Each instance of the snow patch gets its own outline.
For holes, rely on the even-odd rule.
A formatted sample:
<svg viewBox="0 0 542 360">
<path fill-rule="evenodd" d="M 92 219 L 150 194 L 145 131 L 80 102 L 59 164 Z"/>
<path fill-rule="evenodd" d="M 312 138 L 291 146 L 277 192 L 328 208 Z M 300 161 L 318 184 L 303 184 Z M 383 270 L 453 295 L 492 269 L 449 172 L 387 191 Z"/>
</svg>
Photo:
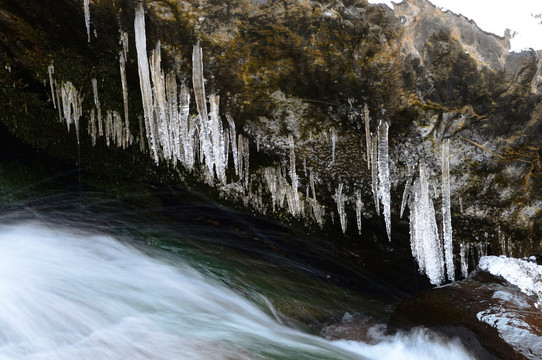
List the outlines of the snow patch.
<svg viewBox="0 0 542 360">
<path fill-rule="evenodd" d="M 542 267 L 534 263 L 528 261 L 502 256 L 485 256 L 480 259 L 479 268 L 496 276 L 501 276 L 510 283 L 519 287 L 521 291 L 528 295 L 533 295 L 539 297 L 536 305 L 540 310 L 542 307 Z"/>
</svg>

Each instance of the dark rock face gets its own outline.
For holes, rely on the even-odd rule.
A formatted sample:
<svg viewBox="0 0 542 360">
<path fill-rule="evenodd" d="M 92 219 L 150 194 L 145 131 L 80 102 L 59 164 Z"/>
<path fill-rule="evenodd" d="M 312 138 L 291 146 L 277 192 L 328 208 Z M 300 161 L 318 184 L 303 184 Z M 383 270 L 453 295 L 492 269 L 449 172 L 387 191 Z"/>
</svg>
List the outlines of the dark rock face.
<svg viewBox="0 0 542 360">
<path fill-rule="evenodd" d="M 534 296 L 529 296 L 523 293 L 516 287 L 509 284 L 501 278 L 495 277 L 485 272 L 481 271 L 466 279 L 449 285 L 424 292 L 403 301 L 395 310 L 390 320 L 390 326 L 397 328 L 422 325 L 450 333 L 450 329 L 459 328 L 466 328 L 469 332 L 455 330 L 455 334 L 462 336 L 467 344 L 472 340 L 467 336 L 471 331 L 488 352 L 502 359 L 539 359 L 542 355 L 542 314 L 535 304 L 538 299 Z M 493 358 L 484 351 L 479 350 L 479 357 L 484 358 Z"/>
<path fill-rule="evenodd" d="M 192 49 L 198 42 L 203 50 L 203 67 L 207 90 L 220 96 L 220 115 L 224 124 L 230 115 L 239 133 L 248 139 L 250 181 L 238 186 L 229 169 L 230 188 L 221 186 L 195 172 L 163 160 L 158 166 L 151 159 L 146 131 L 139 121 L 143 114 L 134 35 L 134 15 L 137 1 L 93 0 L 90 5 L 90 43 L 87 39 L 82 2 L 72 0 L 4 2 L 0 0 L 0 119 L 14 135 L 37 148 L 63 158 L 84 163 L 89 170 L 127 178 L 136 176 L 166 182 L 181 177 L 187 184 L 210 183 L 212 191 L 243 206 L 286 219 L 298 218 L 310 227 L 336 232 L 339 227 L 341 198 L 348 226 L 347 237 L 357 237 L 356 218 L 360 214 L 362 232 L 371 233 L 385 244 L 384 223 L 373 203 L 365 128 L 376 133 L 379 120 L 389 124 L 392 239 L 407 249 L 405 224 L 399 213 L 403 189 L 420 162 L 425 162 L 434 193 L 440 193 L 442 140 L 450 140 L 450 164 L 455 263 L 459 263 L 459 241 L 466 248 L 488 248 L 490 253 L 520 256 L 542 252 L 539 234 L 542 228 L 541 132 L 542 118 L 540 54 L 536 52 L 508 53 L 508 39 L 484 33 L 464 17 L 441 11 L 424 0 L 406 0 L 393 10 L 361 0 L 335 1 L 304 1 L 204 0 L 144 1 L 148 50 L 160 42 L 163 71 L 174 73 L 177 80 L 192 88 Z M 128 129 L 136 140 L 124 150 L 108 145 L 101 137 L 94 147 L 87 133 L 95 104 L 91 79 L 96 78 L 102 110 L 124 112 L 119 65 L 119 30 L 128 34 L 129 49 L 126 67 L 130 110 Z M 71 82 L 83 97 L 79 156 L 74 132 L 67 132 L 53 106 L 47 68 L 53 62 L 56 82 Z M 305 207 L 292 212 L 287 199 L 276 203 L 266 178 L 268 168 L 278 169 L 287 187 L 296 188 L 284 197 L 300 198 Z M 373 121 L 364 128 L 364 104 Z M 435 207 L 439 214 L 442 200 L 435 198 Z M 190 112 L 196 113 L 196 103 L 190 103 Z"/>
</svg>

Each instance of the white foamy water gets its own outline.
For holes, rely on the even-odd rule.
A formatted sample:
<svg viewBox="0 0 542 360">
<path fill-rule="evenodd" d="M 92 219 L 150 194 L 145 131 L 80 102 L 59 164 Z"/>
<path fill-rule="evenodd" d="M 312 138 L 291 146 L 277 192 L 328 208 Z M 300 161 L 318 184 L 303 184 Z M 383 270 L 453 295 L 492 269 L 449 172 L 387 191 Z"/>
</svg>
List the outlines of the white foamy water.
<svg viewBox="0 0 542 360">
<path fill-rule="evenodd" d="M 87 234 L 68 230 L 54 230 L 42 224 L 27 223 L 0 226 L 0 359 L 90 359 L 95 360 L 118 359 L 409 359 L 470 359 L 465 350 L 453 342 L 429 340 L 425 333 L 382 338 L 380 344 L 372 345 L 349 341 L 330 341 L 283 326 L 253 304 L 216 281 L 203 276 L 177 258 L 150 255 L 108 236 Z"/>
</svg>

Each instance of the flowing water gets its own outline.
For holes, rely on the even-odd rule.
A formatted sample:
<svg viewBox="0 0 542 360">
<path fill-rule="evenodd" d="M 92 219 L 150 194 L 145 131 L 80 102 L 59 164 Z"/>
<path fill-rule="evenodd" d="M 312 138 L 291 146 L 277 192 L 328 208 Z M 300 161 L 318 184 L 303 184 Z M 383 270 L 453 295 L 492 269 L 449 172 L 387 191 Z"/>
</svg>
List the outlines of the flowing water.
<svg viewBox="0 0 542 360">
<path fill-rule="evenodd" d="M 284 234 L 272 226 L 258 226 L 235 213 L 208 202 L 189 200 L 174 208 L 175 218 L 165 216 L 169 208 L 163 203 L 153 205 L 159 212 L 134 204 L 118 194 L 118 199 L 112 199 L 110 195 L 93 193 L 83 194 L 32 193 L 37 183 L 29 187 L 3 184 L 3 206 L 0 217 L 0 359 L 358 359 L 469 359 L 473 357 L 455 340 L 447 339 L 423 329 L 385 336 L 383 322 L 390 305 L 335 285 L 324 283 L 315 276 L 319 270 L 294 259 L 286 259 L 278 252 L 270 258 L 263 255 L 274 251 L 249 251 L 231 246 L 231 242 L 252 244 L 256 239 L 265 244 Z M 348 332 L 360 330 L 349 320 L 364 313 L 360 327 L 365 326 L 364 341 L 349 340 Z M 325 321 L 334 318 L 338 324 L 323 331 Z"/>
</svg>

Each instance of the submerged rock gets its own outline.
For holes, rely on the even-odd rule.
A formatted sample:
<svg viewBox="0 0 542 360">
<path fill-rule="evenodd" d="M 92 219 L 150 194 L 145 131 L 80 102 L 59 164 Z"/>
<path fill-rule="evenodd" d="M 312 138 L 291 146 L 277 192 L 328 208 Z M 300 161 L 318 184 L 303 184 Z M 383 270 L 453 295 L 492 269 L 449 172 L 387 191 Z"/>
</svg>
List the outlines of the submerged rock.
<svg viewBox="0 0 542 360">
<path fill-rule="evenodd" d="M 538 297 L 524 293 L 520 289 L 501 278 L 479 270 L 465 280 L 427 291 L 406 299 L 396 308 L 390 320 L 390 326 L 395 329 L 422 325 L 453 335 L 461 337 L 467 346 L 471 347 L 474 339 L 473 333 L 485 350 L 478 349 L 478 357 L 483 358 L 494 358 L 489 353 L 500 359 L 542 359 L 542 312 L 536 306 Z"/>
</svg>

